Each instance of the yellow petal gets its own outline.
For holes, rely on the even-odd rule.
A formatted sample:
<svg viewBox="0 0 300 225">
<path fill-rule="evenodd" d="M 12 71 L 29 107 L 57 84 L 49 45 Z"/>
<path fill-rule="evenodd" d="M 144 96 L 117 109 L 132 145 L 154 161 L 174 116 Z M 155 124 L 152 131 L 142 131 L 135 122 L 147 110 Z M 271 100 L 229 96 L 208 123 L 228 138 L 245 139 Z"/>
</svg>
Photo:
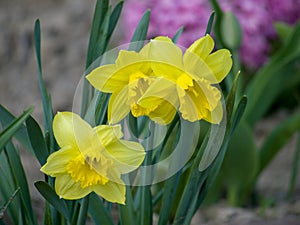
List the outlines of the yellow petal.
<svg viewBox="0 0 300 225">
<path fill-rule="evenodd" d="M 217 81 L 217 82 L 214 83 L 220 83 L 230 71 L 232 66 L 232 60 L 230 51 L 226 49 L 221 49 L 208 56 L 205 61 L 214 74 L 215 77 Z"/>
<path fill-rule="evenodd" d="M 111 93 L 116 90 L 119 90 L 120 88 L 128 83 L 128 76 L 118 76 L 121 74 L 117 73 L 120 69 L 115 65 L 111 65 L 107 65 L 101 66 L 95 69 L 89 74 L 85 77 L 91 84 L 93 86 L 97 89 L 103 92 L 110 93 Z"/>
<path fill-rule="evenodd" d="M 102 197 L 106 200 L 113 203 L 125 204 L 125 196 L 126 188 L 123 182 L 117 183 L 110 181 L 103 185 L 97 185 L 93 186 L 93 191 L 97 194 Z"/>
<path fill-rule="evenodd" d="M 206 79 L 210 83 L 215 84 L 213 83 L 218 83 L 218 81 L 215 76 L 215 75 L 211 69 L 205 61 L 204 61 L 198 56 L 195 53 L 191 52 L 186 52 L 184 56 L 184 68 L 187 73 L 195 80 L 200 80 L 198 79 L 202 78 Z"/>
<path fill-rule="evenodd" d="M 118 140 L 123 137 L 123 133 L 122 130 L 121 125 L 110 126 L 108 125 L 102 125 L 95 127 L 94 130 L 96 133 L 95 139 L 96 137 L 100 142 L 101 140 L 101 144 L 105 146 L 109 144 Z"/>
<path fill-rule="evenodd" d="M 191 122 L 195 122 L 195 121 L 199 120 L 198 111 L 196 106 L 193 100 L 185 91 L 185 90 L 180 87 L 179 86 L 177 91 L 180 99 L 180 104 L 179 111 L 180 111 L 183 118 Z"/>
<path fill-rule="evenodd" d="M 170 80 L 160 77 L 156 78 L 146 91 L 139 99 L 137 103 L 141 106 L 145 108 L 153 108 L 160 104 L 162 104 L 162 101 L 167 102 L 168 102 L 176 108 L 178 107 L 178 97 L 175 93 L 176 93 L 176 83 Z"/>
<path fill-rule="evenodd" d="M 45 165 L 40 169 L 41 171 L 42 172 L 53 177 L 58 176 L 56 175 L 66 173 L 66 167 L 70 160 L 75 157 L 79 155 L 80 153 L 77 149 L 73 149 L 69 147 L 65 147 L 53 153 L 49 156 Z"/>
<path fill-rule="evenodd" d="M 130 104 L 128 101 L 128 91 L 129 87 L 128 85 L 118 92 L 113 93 L 110 98 L 108 106 L 108 120 L 110 124 L 114 124 L 120 122 L 130 111 Z"/>
<path fill-rule="evenodd" d="M 188 48 L 186 52 L 190 52 L 195 54 L 203 60 L 205 60 L 207 56 L 211 53 L 214 47 L 214 41 L 211 37 L 211 36 L 207 34 L 207 35 L 197 40 Z M 183 56 L 186 57 L 186 54 Z"/>
<path fill-rule="evenodd" d="M 119 53 L 118 58 L 116 60 L 116 64 L 119 69 L 125 67 L 133 65 L 137 63 L 140 63 L 148 60 L 139 53 L 133 51 L 121 50 Z"/>
<path fill-rule="evenodd" d="M 223 117 L 223 110 L 221 102 L 219 101 L 216 107 L 212 112 L 208 112 L 208 113 L 203 119 L 213 124 L 219 124 L 221 121 Z"/>
<path fill-rule="evenodd" d="M 123 174 L 128 173 L 134 170 L 139 166 L 140 166 L 144 159 L 145 155 L 145 151 L 142 145 L 136 142 L 128 141 L 124 140 L 121 140 L 113 142 L 106 146 L 106 150 L 113 159 L 115 161 L 114 166 L 119 172 L 119 173 Z"/>
<path fill-rule="evenodd" d="M 215 109 L 219 101 L 221 96 L 219 90 L 209 84 L 206 80 L 202 79 L 196 83 L 194 80 L 194 85 L 187 90 L 184 90 L 178 87 L 178 92 L 180 100 L 180 107 L 179 109 L 182 114 L 182 117 L 187 120 L 193 122 L 207 117 L 207 114 Z"/>
<path fill-rule="evenodd" d="M 140 54 L 146 57 L 156 65 L 157 65 L 158 61 L 159 63 L 163 63 L 177 67 L 181 67 L 182 63 L 182 53 L 181 49 L 172 42 L 170 38 L 164 37 L 157 37 L 149 42 L 140 52 Z"/>
<path fill-rule="evenodd" d="M 58 195 L 62 198 L 69 200 L 73 200 L 82 198 L 89 194 L 92 190 L 90 186 L 85 188 L 82 188 L 80 184 L 80 182 L 75 182 L 73 178 L 70 175 L 66 174 L 64 175 L 60 175 L 56 177 L 55 184 L 55 190 Z"/>
<path fill-rule="evenodd" d="M 92 130 L 89 124 L 82 119 L 81 118 L 81 117 L 74 113 L 70 112 L 58 112 L 54 118 L 53 123 L 53 131 L 57 142 L 61 148 L 66 146 L 70 146 L 71 148 L 78 149 L 78 146 L 81 146 L 81 142 L 87 140 L 89 135 Z"/>
<path fill-rule="evenodd" d="M 177 107 L 173 107 L 175 106 L 166 101 L 163 101 L 155 110 L 149 113 L 149 115 L 150 119 L 161 125 L 166 125 L 170 123 L 171 123 L 175 116 Z"/>
<path fill-rule="evenodd" d="M 147 114 L 150 118 L 150 119 L 162 125 L 169 124 L 173 119 L 176 113 L 176 109 L 177 109 L 179 105 L 179 101 L 178 97 L 176 93 L 176 82 L 160 77 L 156 79 L 151 84 L 147 90 L 141 97 L 138 101 L 138 105 L 150 112 Z"/>
</svg>

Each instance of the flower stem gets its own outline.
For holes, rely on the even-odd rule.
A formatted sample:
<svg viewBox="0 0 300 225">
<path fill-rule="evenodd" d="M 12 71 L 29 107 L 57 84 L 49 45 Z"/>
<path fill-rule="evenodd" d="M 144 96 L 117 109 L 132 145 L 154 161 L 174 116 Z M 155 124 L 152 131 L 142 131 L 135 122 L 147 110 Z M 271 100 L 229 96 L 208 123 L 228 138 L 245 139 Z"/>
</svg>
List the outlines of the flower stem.
<svg viewBox="0 0 300 225">
<path fill-rule="evenodd" d="M 89 200 L 89 195 L 88 195 L 82 199 L 81 205 L 79 213 L 77 225 L 83 225 L 85 224 L 88 210 Z"/>
<path fill-rule="evenodd" d="M 150 121 L 149 130 L 150 128 L 150 136 L 147 143 L 146 149 L 146 153 L 147 153 L 143 164 L 142 173 L 142 181 L 140 200 L 140 224 L 147 225 L 151 225 L 152 223 L 152 202 L 150 186 L 150 181 L 152 178 L 152 174 L 151 167 L 146 166 L 151 165 L 152 161 L 153 140 L 154 134 L 154 126 L 155 126 L 154 122 Z"/>
</svg>

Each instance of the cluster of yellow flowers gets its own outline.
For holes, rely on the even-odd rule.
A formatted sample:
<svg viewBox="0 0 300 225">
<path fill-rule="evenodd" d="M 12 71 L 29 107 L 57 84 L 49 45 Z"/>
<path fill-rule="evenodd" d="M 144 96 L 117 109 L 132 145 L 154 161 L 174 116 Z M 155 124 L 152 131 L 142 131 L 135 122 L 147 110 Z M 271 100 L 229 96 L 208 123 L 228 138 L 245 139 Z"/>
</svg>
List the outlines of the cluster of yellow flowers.
<svg viewBox="0 0 300 225">
<path fill-rule="evenodd" d="M 92 85 L 97 89 L 103 92 L 112 93 L 108 108 L 108 119 L 110 124 L 116 124 L 125 117 L 130 111 L 135 117 L 144 115 L 148 116 L 154 121 L 160 124 L 167 124 L 172 121 L 178 108 L 182 116 L 182 118 L 192 122 L 203 119 L 213 123 L 219 123 L 223 115 L 220 101 L 221 95 L 220 91 L 212 85 L 221 82 L 231 69 L 232 61 L 230 52 L 226 49 L 219 50 L 211 54 L 214 48 L 214 42 L 210 35 L 206 36 L 194 42 L 186 51 L 183 56 L 182 50 L 177 46 L 168 37 L 158 37 L 152 40 L 138 52 L 124 50 L 119 53 L 116 63 L 99 67 L 90 73 L 87 78 Z"/>
<path fill-rule="evenodd" d="M 181 49 L 177 46 L 168 37 L 158 37 L 152 40 L 138 52 L 121 50 L 115 64 L 101 66 L 92 71 L 86 78 L 95 88 L 103 92 L 112 93 L 108 107 L 108 120 L 110 125 L 101 125 L 93 128 L 76 114 L 69 112 L 61 112 L 56 115 L 53 122 L 53 129 L 55 137 L 61 149 L 50 155 L 46 164 L 40 169 L 44 173 L 56 178 L 55 183 L 55 190 L 60 197 L 67 199 L 79 199 L 93 191 L 108 201 L 125 204 L 125 185 L 121 178 L 121 174 L 125 174 L 138 168 L 144 160 L 145 151 L 142 145 L 133 141 L 120 140 L 123 136 L 120 125 L 112 125 L 119 122 L 130 112 L 136 117 L 144 115 L 159 124 L 169 124 L 173 119 L 178 109 L 181 114 L 182 118 L 191 122 L 203 119 L 211 123 L 219 123 L 223 115 L 221 103 L 221 92 L 213 85 L 222 81 L 231 69 L 232 61 L 230 51 L 223 49 L 213 52 L 214 42 L 210 35 L 206 36 L 194 42 L 183 54 Z"/>
</svg>

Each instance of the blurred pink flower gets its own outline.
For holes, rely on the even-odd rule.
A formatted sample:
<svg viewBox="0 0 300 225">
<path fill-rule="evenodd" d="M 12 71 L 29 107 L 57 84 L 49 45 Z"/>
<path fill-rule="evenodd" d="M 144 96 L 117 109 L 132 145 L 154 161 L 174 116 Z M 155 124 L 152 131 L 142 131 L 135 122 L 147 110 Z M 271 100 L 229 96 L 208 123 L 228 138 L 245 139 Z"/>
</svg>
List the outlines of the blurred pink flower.
<svg viewBox="0 0 300 225">
<path fill-rule="evenodd" d="M 126 0 L 124 6 L 123 15 L 124 29 L 126 30 L 125 37 L 127 41 L 129 41 L 143 13 L 147 8 L 151 9 L 151 16 L 148 37 L 152 37 L 162 35 L 172 37 L 181 26 L 185 26 L 185 30 L 178 42 L 179 45 L 188 46 L 195 40 L 204 35 L 208 19 L 212 10 L 208 0 L 192 0 L 188 1 L 184 0 L 179 0 L 175 2 L 174 0 Z"/>
<path fill-rule="evenodd" d="M 242 45 L 240 51 L 241 59 L 245 66 L 251 69 L 257 69 L 267 61 L 269 53 L 271 49 L 271 41 L 276 37 L 273 25 L 274 21 L 279 21 L 286 22 L 293 25 L 300 17 L 300 0 L 251 0 L 247 1 L 237 0 L 219 0 L 221 7 L 224 11 L 232 11 L 237 17 L 241 23 L 243 35 Z M 123 20 L 126 40 L 129 41 L 132 36 L 136 26 L 143 13 L 147 8 L 151 9 L 151 16 L 149 30 L 149 38 L 161 35 L 172 37 L 180 26 L 185 26 L 184 32 L 179 39 L 178 44 L 187 47 L 195 40 L 204 34 L 209 17 L 213 9 L 208 0 L 192 0 L 188 1 L 184 0 L 127 0 L 124 5 L 123 16 Z"/>
</svg>

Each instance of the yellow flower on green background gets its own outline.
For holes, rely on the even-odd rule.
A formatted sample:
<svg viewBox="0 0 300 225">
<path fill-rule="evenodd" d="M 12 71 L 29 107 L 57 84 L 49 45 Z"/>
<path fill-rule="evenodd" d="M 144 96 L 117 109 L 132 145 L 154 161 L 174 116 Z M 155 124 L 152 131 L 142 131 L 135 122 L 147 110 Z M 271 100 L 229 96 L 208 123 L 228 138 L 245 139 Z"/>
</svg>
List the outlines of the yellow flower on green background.
<svg viewBox="0 0 300 225">
<path fill-rule="evenodd" d="M 223 114 L 221 103 L 221 92 L 213 85 L 221 82 L 231 69 L 232 63 L 231 55 L 229 51 L 224 49 L 211 53 L 214 47 L 214 41 L 208 34 L 192 44 L 183 55 L 182 50 L 177 46 L 167 37 L 158 37 L 152 40 L 138 52 L 128 51 L 122 50 L 119 54 L 115 64 L 101 66 L 92 71 L 87 77 L 89 81 L 94 87 L 103 92 L 112 93 L 108 108 L 108 121 L 113 124 L 118 122 L 126 116 L 130 111 L 136 117 L 146 115 L 156 122 L 162 124 L 167 124 L 172 121 L 178 109 L 184 119 L 193 122 L 202 119 L 204 119 L 212 123 L 218 123 L 221 121 Z"/>
<path fill-rule="evenodd" d="M 221 82 L 229 72 L 232 66 L 232 61 L 230 51 L 223 49 L 216 51 L 212 53 L 214 46 L 214 40 L 208 35 L 195 41 L 182 55 L 182 50 L 177 46 L 168 37 L 158 37 L 153 40 L 142 49 L 144 57 L 146 57 L 152 62 L 151 67 L 155 76 L 162 77 L 170 82 L 173 82 L 176 86 L 176 90 L 169 89 L 168 94 L 162 92 L 158 93 L 156 89 L 161 89 L 159 84 L 154 87 L 141 97 L 138 103 L 143 107 L 147 106 L 161 98 L 166 99 L 172 99 L 170 102 L 176 102 L 174 95 L 177 97 L 177 103 L 173 103 L 174 106 L 178 104 L 179 110 L 183 118 L 192 122 L 203 119 L 212 123 L 219 123 L 223 116 L 223 112 L 221 102 L 221 92 L 213 85 Z"/>
<path fill-rule="evenodd" d="M 55 191 L 61 198 L 68 199 L 79 199 L 87 195 L 93 191 L 108 201 L 125 204 L 125 185 L 121 178 L 121 174 L 126 174 L 136 169 L 143 161 L 145 156 L 145 152 L 141 144 L 132 141 L 120 140 L 123 135 L 120 125 L 113 126 L 101 125 L 93 128 L 86 122 L 77 115 L 71 112 L 60 112 L 55 117 L 53 123 L 53 129 L 56 140 L 61 149 L 53 153 L 48 157 L 47 162 L 41 169 L 42 172 L 55 178 Z"/>
<path fill-rule="evenodd" d="M 131 111 L 133 115 L 137 117 L 139 116 L 146 115 L 156 122 L 165 121 L 164 123 L 170 123 L 176 113 L 175 109 L 170 116 L 169 110 L 163 110 L 157 105 L 162 105 L 167 108 L 174 108 L 168 101 L 163 100 L 159 102 L 156 102 L 155 106 L 151 108 L 147 107 L 147 108 L 142 107 L 137 103 L 139 99 L 149 88 L 156 79 L 153 75 L 151 67 L 150 68 L 151 62 L 141 54 L 133 51 L 129 51 L 121 50 L 115 64 L 112 64 L 101 66 L 92 71 L 86 78 L 94 87 L 103 92 L 112 93 L 108 106 L 108 120 L 110 124 L 114 124 L 120 121 Z"/>
</svg>

